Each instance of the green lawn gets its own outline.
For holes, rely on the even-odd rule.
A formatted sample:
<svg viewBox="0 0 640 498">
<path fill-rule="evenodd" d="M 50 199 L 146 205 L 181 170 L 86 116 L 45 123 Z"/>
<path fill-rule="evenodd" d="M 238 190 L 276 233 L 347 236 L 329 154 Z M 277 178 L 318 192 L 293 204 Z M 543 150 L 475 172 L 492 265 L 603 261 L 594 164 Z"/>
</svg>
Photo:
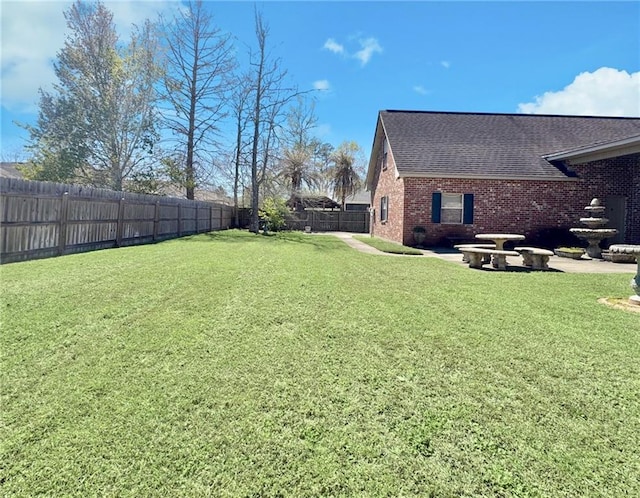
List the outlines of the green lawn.
<svg viewBox="0 0 640 498">
<path fill-rule="evenodd" d="M 406 246 L 374 237 L 366 236 L 354 236 L 354 238 L 367 244 L 381 251 L 393 254 L 416 255 L 422 255 L 422 252 L 414 248 Z"/>
<path fill-rule="evenodd" d="M 383 257 L 358 253 L 336 238 L 292 233 L 266 237 L 230 231 L 142 246 L 2 266 L 0 494 L 4 496 L 445 496 L 640 496 L 640 316 L 597 304 L 598 297 L 629 295 L 629 274 L 587 275 L 540 272 L 481 272 L 433 258 Z"/>
</svg>

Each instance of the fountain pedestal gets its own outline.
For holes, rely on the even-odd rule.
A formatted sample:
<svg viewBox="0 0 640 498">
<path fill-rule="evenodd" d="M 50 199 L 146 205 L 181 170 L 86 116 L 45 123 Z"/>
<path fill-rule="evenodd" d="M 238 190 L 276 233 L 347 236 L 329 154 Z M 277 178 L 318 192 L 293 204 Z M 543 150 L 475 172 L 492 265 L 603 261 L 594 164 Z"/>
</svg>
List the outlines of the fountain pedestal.
<svg viewBox="0 0 640 498">
<path fill-rule="evenodd" d="M 615 244 L 609 248 L 609 252 L 616 254 L 631 254 L 635 256 L 637 265 L 637 269 L 635 277 L 631 281 L 631 286 L 635 293 L 636 294 L 629 297 L 629 303 L 640 306 L 640 245 Z"/>
<path fill-rule="evenodd" d="M 587 241 L 588 245 L 586 249 L 587 255 L 593 259 L 602 259 L 602 253 L 599 245 L 602 240 L 613 236 L 618 233 L 616 229 L 608 228 L 602 228 L 609 220 L 600 216 L 605 212 L 605 207 L 600 203 L 599 199 L 594 198 L 589 205 L 584 208 L 590 216 L 586 218 L 580 218 L 580 222 L 588 228 L 571 228 L 569 231 L 578 237 Z"/>
</svg>

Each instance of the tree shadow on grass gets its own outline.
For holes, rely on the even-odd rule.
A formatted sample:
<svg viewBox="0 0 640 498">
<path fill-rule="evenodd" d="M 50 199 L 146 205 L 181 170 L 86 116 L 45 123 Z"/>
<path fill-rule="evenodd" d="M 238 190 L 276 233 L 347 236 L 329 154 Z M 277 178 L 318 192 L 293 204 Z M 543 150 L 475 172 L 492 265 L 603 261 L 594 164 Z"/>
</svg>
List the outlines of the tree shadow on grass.
<svg viewBox="0 0 640 498">
<path fill-rule="evenodd" d="M 302 232 L 292 231 L 270 232 L 266 234 L 262 232 L 256 234 L 252 233 L 247 230 L 231 229 L 192 235 L 178 239 L 182 241 L 199 242 L 214 242 L 228 244 L 254 244 L 256 243 L 273 245 L 285 243 L 302 244 L 310 247 L 316 250 L 331 251 L 349 247 L 341 241 L 330 235 L 325 236 L 306 234 Z"/>
<path fill-rule="evenodd" d="M 508 265 L 506 269 L 502 270 L 493 267 L 489 264 L 486 264 L 481 267 L 477 269 L 488 272 L 525 273 L 564 273 L 563 271 L 558 269 L 552 268 L 544 269 L 546 270 L 533 269 L 529 267 L 513 265 Z"/>
</svg>

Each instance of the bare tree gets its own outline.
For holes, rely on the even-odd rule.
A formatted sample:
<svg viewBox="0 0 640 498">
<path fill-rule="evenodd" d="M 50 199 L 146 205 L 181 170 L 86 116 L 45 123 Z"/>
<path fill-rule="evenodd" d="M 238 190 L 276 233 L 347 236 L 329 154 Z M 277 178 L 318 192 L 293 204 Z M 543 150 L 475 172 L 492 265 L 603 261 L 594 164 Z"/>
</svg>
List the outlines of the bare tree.
<svg viewBox="0 0 640 498">
<path fill-rule="evenodd" d="M 235 146 L 233 156 L 233 164 L 234 168 L 233 179 L 234 220 L 234 227 L 239 227 L 239 190 L 241 185 L 242 169 L 243 160 L 246 144 L 244 138 L 245 131 L 248 123 L 248 119 L 251 90 L 251 81 L 249 75 L 242 75 L 236 78 L 230 101 L 235 128 Z"/>
<path fill-rule="evenodd" d="M 255 11 L 255 31 L 258 49 L 256 53 L 251 53 L 251 73 L 252 107 L 251 124 L 253 131 L 251 142 L 251 211 L 250 232 L 259 233 L 259 218 L 258 213 L 260 194 L 260 188 L 270 163 L 277 138 L 276 130 L 279 126 L 284 106 L 299 94 L 295 89 L 284 86 L 287 71 L 281 70 L 281 61 L 277 58 L 273 58 L 267 50 L 268 28 L 265 23 L 260 12 Z"/>
<path fill-rule="evenodd" d="M 317 140 L 312 136 L 312 132 L 317 126 L 317 117 L 315 113 L 315 101 L 306 97 L 308 96 L 300 93 L 296 98 L 295 104 L 290 107 L 287 113 L 286 120 L 286 127 L 283 134 L 284 141 L 288 148 L 311 148 Z"/>
<path fill-rule="evenodd" d="M 180 145 L 185 150 L 184 176 L 184 186 L 187 199 L 193 199 L 199 176 L 197 165 L 198 159 L 205 151 L 206 147 L 215 146 L 215 139 L 219 131 L 219 124 L 226 116 L 227 93 L 230 88 L 230 76 L 236 64 L 230 35 L 224 34 L 213 23 L 213 17 L 204 9 L 202 0 L 189 0 L 171 22 L 163 22 L 165 49 L 165 65 L 164 97 L 171 107 L 165 110 L 164 117 L 165 122 L 178 138 Z M 200 162 L 208 162 L 201 157 Z"/>
<path fill-rule="evenodd" d="M 332 156 L 335 148 L 330 143 L 315 141 L 313 154 L 314 166 L 317 175 L 316 190 L 323 195 L 330 196 L 331 194 L 333 182 L 332 177 Z"/>
<path fill-rule="evenodd" d="M 281 170 L 279 176 L 285 180 L 292 196 L 301 192 L 303 185 L 313 190 L 320 181 L 319 172 L 316 168 L 317 163 L 312 160 L 318 140 L 312 136 L 312 131 L 316 128 L 317 120 L 314 109 L 314 102 L 307 99 L 302 94 L 297 96 L 295 104 L 289 108 L 286 118 L 286 126 L 282 132 L 284 147 L 281 160 Z"/>
</svg>

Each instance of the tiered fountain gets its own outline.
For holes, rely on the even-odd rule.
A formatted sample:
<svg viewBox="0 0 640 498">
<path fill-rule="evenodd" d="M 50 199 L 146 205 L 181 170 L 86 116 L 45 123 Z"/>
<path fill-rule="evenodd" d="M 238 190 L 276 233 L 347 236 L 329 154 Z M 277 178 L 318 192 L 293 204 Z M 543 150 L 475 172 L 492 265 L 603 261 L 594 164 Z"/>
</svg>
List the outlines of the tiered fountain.
<svg viewBox="0 0 640 498">
<path fill-rule="evenodd" d="M 586 249 L 587 255 L 591 258 L 598 259 L 602 258 L 601 250 L 599 245 L 602 240 L 613 236 L 617 234 L 617 230 L 612 228 L 602 228 L 610 220 L 602 217 L 606 207 L 600 204 L 600 199 L 594 198 L 589 205 L 584 208 L 590 216 L 586 218 L 580 218 L 580 222 L 588 227 L 586 228 L 571 228 L 570 232 L 582 239 L 584 239 L 589 243 Z"/>
</svg>

